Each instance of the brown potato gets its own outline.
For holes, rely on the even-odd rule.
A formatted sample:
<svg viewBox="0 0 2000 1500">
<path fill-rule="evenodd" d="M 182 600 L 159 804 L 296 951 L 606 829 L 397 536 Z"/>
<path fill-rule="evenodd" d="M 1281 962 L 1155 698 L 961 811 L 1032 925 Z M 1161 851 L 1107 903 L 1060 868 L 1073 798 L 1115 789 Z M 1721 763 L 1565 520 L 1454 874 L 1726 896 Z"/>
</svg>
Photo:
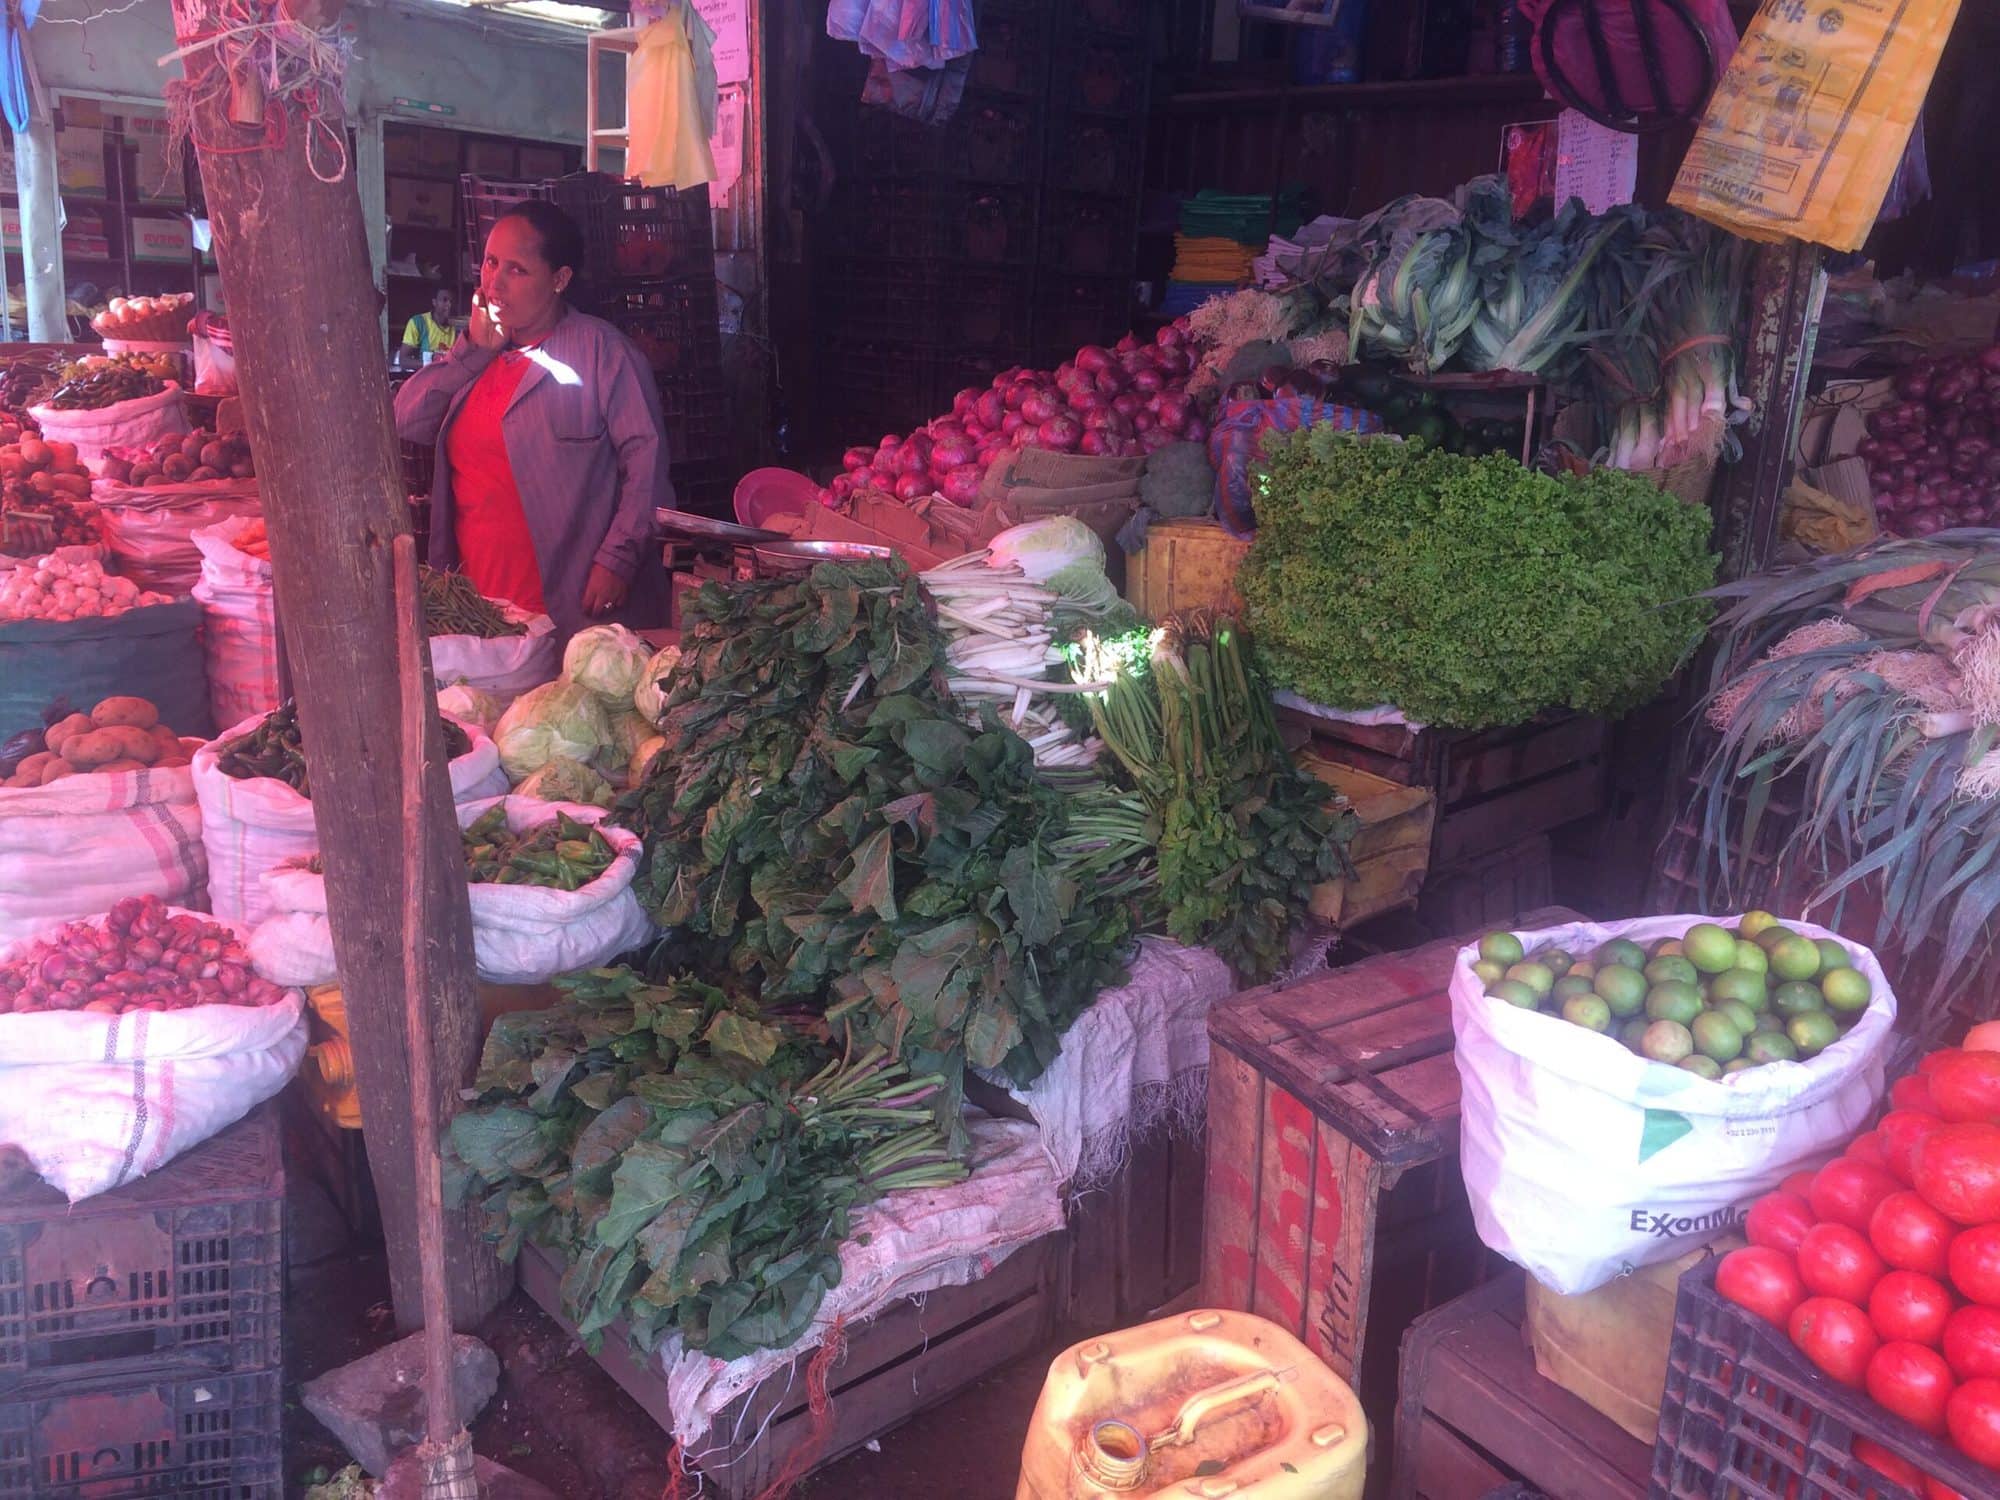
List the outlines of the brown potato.
<svg viewBox="0 0 2000 1500">
<path fill-rule="evenodd" d="M 177 483 L 185 481 L 192 470 L 193 464 L 181 454 L 171 454 L 164 459 L 161 466 L 161 472 L 166 482 Z"/>
<path fill-rule="evenodd" d="M 122 750 L 121 759 L 130 759 L 145 765 L 155 763 L 162 751 L 147 729 L 128 726 L 114 726 L 101 731 L 117 738 Z"/>
<path fill-rule="evenodd" d="M 229 471 L 230 477 L 237 479 L 246 479 L 255 477 L 254 466 L 250 460 L 246 458 L 238 460 L 231 465 Z"/>
<path fill-rule="evenodd" d="M 218 441 L 211 441 L 204 444 L 198 456 L 199 465 L 220 471 L 226 468 L 230 461 L 225 445 Z"/>
<path fill-rule="evenodd" d="M 23 465 L 30 470 L 46 469 L 53 461 L 54 455 L 49 445 L 37 437 L 23 437 L 18 445 L 18 451 Z"/>
<path fill-rule="evenodd" d="M 51 454 L 53 466 L 59 470 L 78 473 L 85 472 L 80 464 L 77 446 L 69 441 L 48 440 L 47 445 Z"/>
<path fill-rule="evenodd" d="M 219 480 L 224 476 L 217 469 L 204 464 L 192 470 L 188 476 L 188 482 L 213 482 Z"/>
<path fill-rule="evenodd" d="M 73 713 L 45 731 L 44 740 L 49 750 L 60 753 L 68 739 L 82 733 L 87 733 L 97 727 L 89 715 L 81 713 Z"/>
<path fill-rule="evenodd" d="M 126 726 L 147 730 L 159 723 L 158 708 L 151 702 L 140 696 L 111 696 L 99 702 L 91 712 L 90 718 L 92 725 L 99 728 Z"/>
<path fill-rule="evenodd" d="M 34 784 L 39 784 L 38 778 L 43 767 L 51 761 L 62 759 L 55 752 L 45 751 L 26 756 L 16 767 L 16 775 L 34 775 L 37 779 Z"/>
<path fill-rule="evenodd" d="M 180 456 L 184 458 L 191 468 L 199 464 L 206 441 L 204 434 L 197 432 L 191 432 L 182 439 L 179 448 Z"/>
<path fill-rule="evenodd" d="M 45 766 L 40 774 L 39 785 L 45 786 L 57 780 L 76 774 L 75 769 L 65 760 L 59 758 Z"/>
<path fill-rule="evenodd" d="M 171 727 L 161 723 L 155 723 L 148 731 L 162 756 L 182 749 L 179 737 Z"/>
<path fill-rule="evenodd" d="M 61 757 L 78 769 L 89 769 L 124 757 L 124 746 L 115 729 L 94 729 L 88 733 L 75 736 L 64 743 Z"/>
<path fill-rule="evenodd" d="M 88 500 L 91 495 L 91 481 L 87 476 L 71 473 L 57 473 L 47 476 L 53 491 L 57 494 L 67 495 L 75 499 Z"/>
<path fill-rule="evenodd" d="M 148 770 L 147 762 L 129 758 L 121 758 L 100 765 L 94 768 L 96 774 Z"/>
</svg>

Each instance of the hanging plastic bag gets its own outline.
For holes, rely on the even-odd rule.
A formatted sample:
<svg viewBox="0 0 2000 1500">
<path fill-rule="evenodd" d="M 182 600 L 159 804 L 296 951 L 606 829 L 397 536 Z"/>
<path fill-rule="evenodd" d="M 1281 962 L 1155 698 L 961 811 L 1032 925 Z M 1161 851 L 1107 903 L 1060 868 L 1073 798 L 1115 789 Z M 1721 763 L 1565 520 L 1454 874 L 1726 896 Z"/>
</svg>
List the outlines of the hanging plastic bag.
<svg viewBox="0 0 2000 1500">
<path fill-rule="evenodd" d="M 219 316 L 204 311 L 196 315 L 191 326 L 195 372 L 195 393 L 201 395 L 236 395 L 238 386 L 231 334 Z"/>
<path fill-rule="evenodd" d="M 630 140 L 626 171 L 644 186 L 687 190 L 712 181 L 716 172 L 709 142 L 714 112 L 711 102 L 705 122 L 688 26 L 705 24 L 687 5 L 642 29 L 628 70 L 627 115 Z"/>
<path fill-rule="evenodd" d="M 1958 0 L 1916 0 L 1896 8 L 1832 7 L 1795 0 L 1774 0 L 1761 6 L 1714 94 L 1677 177 L 1669 202 L 1750 239 L 1771 241 L 1792 237 L 1843 250 L 1859 250 L 1874 224 L 1899 165 L 1959 7 Z"/>
</svg>

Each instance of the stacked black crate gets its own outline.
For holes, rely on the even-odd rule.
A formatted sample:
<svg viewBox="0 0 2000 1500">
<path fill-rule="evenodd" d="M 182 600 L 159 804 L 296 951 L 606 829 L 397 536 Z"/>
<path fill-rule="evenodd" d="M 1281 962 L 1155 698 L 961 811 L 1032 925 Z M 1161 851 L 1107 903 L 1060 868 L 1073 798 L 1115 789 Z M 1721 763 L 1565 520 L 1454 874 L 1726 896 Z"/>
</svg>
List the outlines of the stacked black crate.
<svg viewBox="0 0 2000 1500">
<path fill-rule="evenodd" d="M 1057 8 L 1035 287 L 1035 363 L 1047 367 L 1061 363 L 1086 344 L 1109 344 L 1131 330 L 1133 309 L 1133 277 L 1150 71 L 1147 6 L 1141 0 L 1082 0 Z"/>
<path fill-rule="evenodd" d="M 220 1134 L 130 1185 L 72 1204 L 36 1179 L 0 1194 L 0 1497 L 49 1497 L 53 1500 L 136 1500 L 140 1496 L 213 1495 L 239 1500 L 279 1500 L 284 1492 L 282 1453 L 283 1170 L 276 1108 L 266 1104 Z"/>
<path fill-rule="evenodd" d="M 661 400 L 678 506 L 718 514 L 728 505 L 733 438 L 721 366 L 718 294 L 708 193 L 705 185 L 688 191 L 644 187 L 593 172 L 536 182 L 504 182 L 468 176 L 462 179 L 469 254 L 475 270 L 487 229 L 511 204 L 529 196 L 551 200 L 575 218 L 584 235 L 585 259 L 572 301 L 582 310 L 607 319 L 633 339 L 652 366 Z"/>
</svg>

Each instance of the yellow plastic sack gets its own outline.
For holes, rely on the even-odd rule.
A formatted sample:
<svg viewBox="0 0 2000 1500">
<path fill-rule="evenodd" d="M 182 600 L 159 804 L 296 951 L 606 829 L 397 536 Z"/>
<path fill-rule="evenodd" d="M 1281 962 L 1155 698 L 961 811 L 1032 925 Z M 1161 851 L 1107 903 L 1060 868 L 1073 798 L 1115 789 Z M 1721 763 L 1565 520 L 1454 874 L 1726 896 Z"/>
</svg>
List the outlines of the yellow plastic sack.
<svg viewBox="0 0 2000 1500">
<path fill-rule="evenodd" d="M 694 59 L 683 6 L 643 28 L 628 70 L 626 107 L 629 137 L 627 173 L 643 185 L 687 190 L 713 180 L 715 169 L 696 82 Z"/>
<path fill-rule="evenodd" d="M 1831 554 L 1849 551 L 1874 538 L 1879 532 L 1870 506 L 1842 499 L 1796 479 L 1785 492 L 1779 530 L 1783 539 L 1797 542 L 1816 553 Z"/>
<path fill-rule="evenodd" d="M 1909 0 L 1893 5 L 1852 4 L 1847 0 L 1765 0 L 1720 80 L 1670 195 L 1670 202 L 1747 238 L 1769 241 L 1792 237 L 1843 250 L 1858 249 L 1871 229 L 1909 138 L 1959 6 L 1958 0 Z"/>
</svg>

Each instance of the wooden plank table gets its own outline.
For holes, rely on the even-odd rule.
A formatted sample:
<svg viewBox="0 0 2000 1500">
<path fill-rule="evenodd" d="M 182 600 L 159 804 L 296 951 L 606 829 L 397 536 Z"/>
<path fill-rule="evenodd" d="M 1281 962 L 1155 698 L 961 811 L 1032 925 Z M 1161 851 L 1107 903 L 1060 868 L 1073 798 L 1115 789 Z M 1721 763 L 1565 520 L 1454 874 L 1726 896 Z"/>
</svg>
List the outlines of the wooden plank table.
<svg viewBox="0 0 2000 1500">
<path fill-rule="evenodd" d="M 1647 1493 L 1653 1448 L 1537 1372 L 1523 1329 L 1525 1273 L 1513 1269 L 1415 1321 L 1404 1336 L 1389 1493 L 1392 1500 L 1475 1500 L 1512 1480 L 1521 1480 L 1553 1500 L 1623 1500 Z"/>
</svg>

